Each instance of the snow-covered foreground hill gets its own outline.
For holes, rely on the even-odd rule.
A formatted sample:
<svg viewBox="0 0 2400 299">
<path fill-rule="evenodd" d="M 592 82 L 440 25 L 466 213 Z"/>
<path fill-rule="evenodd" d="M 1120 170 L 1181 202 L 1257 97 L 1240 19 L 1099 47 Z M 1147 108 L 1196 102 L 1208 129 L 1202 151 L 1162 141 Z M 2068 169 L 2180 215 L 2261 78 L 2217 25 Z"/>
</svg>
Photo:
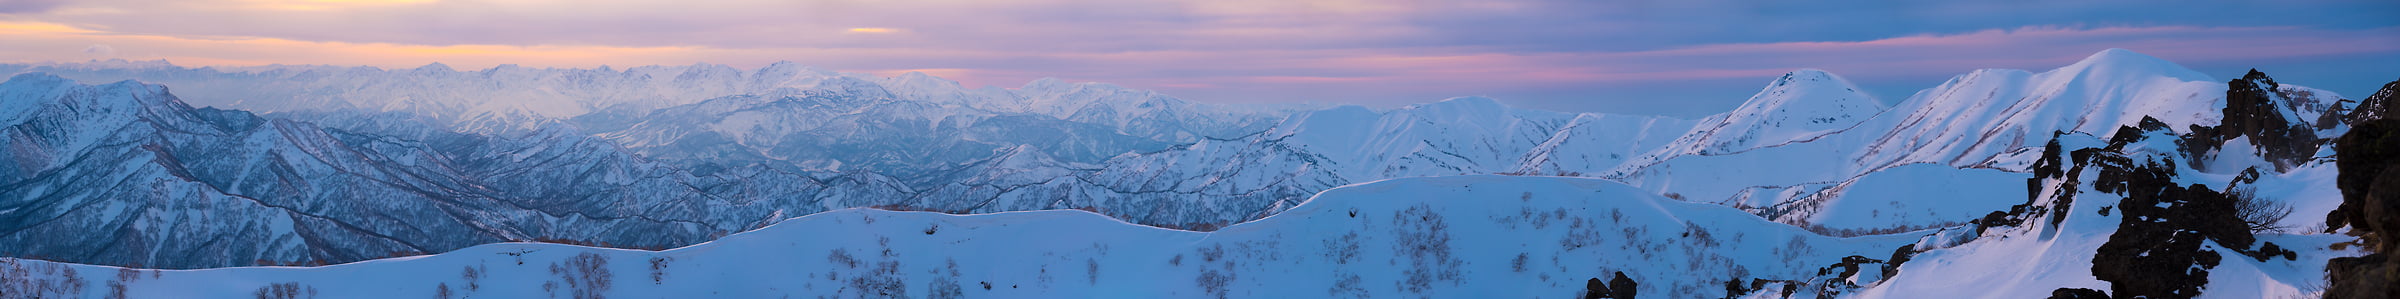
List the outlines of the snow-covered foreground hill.
<svg viewBox="0 0 2400 299">
<path fill-rule="evenodd" d="M 729 297 L 752 298 L 787 297 L 1310 297 L 1377 298 L 1403 296 L 1514 298 L 1571 298 L 1583 291 L 1589 278 L 1611 279 L 1618 271 L 1637 282 L 1640 293 L 1663 297 L 1716 297 L 1730 278 L 1806 280 L 1847 255 L 1884 256 L 1918 238 L 1910 235 L 1834 238 L 1767 221 L 1728 207 L 1675 201 L 1605 180 L 1545 177 L 1459 176 L 1387 180 L 1332 189 L 1286 213 L 1208 233 L 1144 227 L 1077 210 L 964 215 L 849 209 L 816 214 L 694 246 L 655 252 L 527 243 L 490 244 L 440 254 L 310 268 L 258 267 L 157 271 L 12 260 L 6 266 L 31 274 L 9 277 L 9 287 L 65 287 L 44 290 L 56 294 L 205 298 L 244 297 L 295 290 L 302 297 L 333 298 Z"/>
</svg>

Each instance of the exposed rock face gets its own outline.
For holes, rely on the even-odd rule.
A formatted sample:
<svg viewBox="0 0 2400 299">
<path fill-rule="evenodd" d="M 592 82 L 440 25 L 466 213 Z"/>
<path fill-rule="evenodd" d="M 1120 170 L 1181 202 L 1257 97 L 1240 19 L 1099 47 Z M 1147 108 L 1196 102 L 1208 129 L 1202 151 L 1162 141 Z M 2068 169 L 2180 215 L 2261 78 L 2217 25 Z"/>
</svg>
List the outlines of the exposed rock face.
<svg viewBox="0 0 2400 299">
<path fill-rule="evenodd" d="M 2343 203 L 2327 216 L 2328 232 L 2348 226 L 2352 235 L 2359 236 L 2371 254 L 2359 257 L 2334 258 L 2327 265 L 2329 284 L 2326 290 L 2326 298 L 2400 298 L 2400 270 L 2400 261 L 2393 258 L 2400 255 L 2400 238 L 2393 238 L 2391 234 L 2400 230 L 2400 173 L 2388 171 L 2400 166 L 2400 120 L 2374 119 L 2359 124 L 2337 141 L 2339 175 L 2337 183 L 2343 194 Z M 2393 90 L 2387 85 L 2386 92 Z"/>
<path fill-rule="evenodd" d="M 2344 117 L 2343 122 L 2356 126 L 2371 120 L 2388 118 L 2394 115 L 2400 115 L 2400 104 L 2393 103 L 2393 101 L 2400 101 L 2400 80 L 2396 80 L 2383 86 L 2380 90 L 2364 99 Z"/>
<path fill-rule="evenodd" d="M 2111 284 L 2107 291 L 2083 289 L 2057 289 L 2051 298 L 2103 298 L 2110 294 L 2120 298 L 2191 298 L 2199 295 L 2209 283 L 2209 272 L 2226 258 L 2207 246 L 2208 241 L 2247 254 L 2257 241 L 2245 223 L 2235 197 L 2203 184 L 2180 185 L 2175 154 L 2149 154 L 2129 149 L 2137 144 L 2159 145 L 2150 138 L 2178 138 L 2161 123 L 2145 120 L 2140 127 L 2120 127 L 2104 147 L 2072 149 L 2070 158 L 2060 159 L 2064 147 L 2047 145 L 2041 162 L 2037 162 L 2029 186 L 2037 190 L 2035 199 L 2004 212 L 1996 212 L 1978 221 L 1978 228 L 2038 224 L 2043 217 L 2053 227 L 2069 216 L 2075 193 L 2112 193 L 2124 197 L 2112 206 L 2121 215 L 2115 232 L 2095 251 L 2090 268 L 2093 277 Z M 2281 252 L 2271 242 L 2256 252 Z M 2058 192 L 2038 192 L 2045 186 L 2056 186 Z M 2089 186 L 2077 183 L 2089 173 Z M 2056 197 L 2043 202 L 2041 193 Z"/>
<path fill-rule="evenodd" d="M 2220 149 L 2227 140 L 2246 137 L 2265 159 L 2274 163 L 2279 171 L 2286 170 L 2309 159 L 2326 140 L 2316 135 L 2318 122 L 2331 120 L 2321 116 L 2335 114 L 2322 107 L 2300 107 L 2320 103 L 2300 103 L 2266 74 L 2253 69 L 2242 78 L 2229 81 L 2220 125 L 2215 127 L 2194 126 L 2192 136 L 2185 146 L 2193 153 L 2210 153 Z M 2299 113 L 2320 112 L 2319 117 L 2308 117 Z"/>
</svg>

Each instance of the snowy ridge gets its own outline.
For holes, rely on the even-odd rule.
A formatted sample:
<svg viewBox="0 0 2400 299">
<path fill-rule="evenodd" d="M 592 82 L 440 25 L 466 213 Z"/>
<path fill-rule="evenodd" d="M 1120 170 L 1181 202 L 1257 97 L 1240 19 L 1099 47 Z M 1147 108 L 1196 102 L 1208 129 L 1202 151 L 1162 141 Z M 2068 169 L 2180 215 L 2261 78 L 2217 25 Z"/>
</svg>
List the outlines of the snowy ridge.
<svg viewBox="0 0 2400 299">
<path fill-rule="evenodd" d="M 1886 112 L 1864 120 L 1852 128 L 1804 142 L 1756 149 L 1729 155 L 1661 155 L 1658 163 L 1628 165 L 1602 175 L 1664 193 L 1674 193 L 1691 200 L 1757 207 L 1784 205 L 1870 173 L 1899 165 L 1932 163 L 1957 167 L 2023 171 L 2032 161 L 2027 157 L 2055 132 L 2111 132 L 2118 127 L 2135 125 L 2145 117 L 2156 118 L 2169 127 L 2216 124 L 2224 102 L 2225 83 L 2157 58 L 2120 49 L 2109 49 L 2067 66 L 2039 73 L 1999 69 L 1977 70 L 1920 92 Z M 2336 102 L 2340 95 L 2317 91 L 2309 102 Z M 1723 169 L 1811 169 L 1805 172 L 1742 172 Z"/>
<path fill-rule="evenodd" d="M 1545 175 L 1580 176 L 1587 173 L 1596 174 L 1622 166 L 1645 153 L 1676 142 L 1676 138 L 1692 127 L 1693 122 L 1689 120 L 1660 117 L 1645 117 L 1587 113 L 1578 115 L 1554 135 L 1526 153 L 1519 162 L 1515 173 Z"/>
<path fill-rule="evenodd" d="M 1371 113 L 1359 108 L 1338 108 L 1295 116 L 1259 138 L 1278 139 L 1310 152 L 1325 155 L 1345 176 L 1380 178 L 1501 172 L 1510 170 L 1521 155 L 1546 140 L 1573 118 L 1573 114 L 1510 108 L 1493 99 L 1480 97 L 1461 97 L 1428 104 L 1413 105 L 1380 113 Z"/>
<path fill-rule="evenodd" d="M 1729 154 L 1757 148 L 1803 141 L 1851 127 L 1888 108 L 1846 80 L 1821 70 L 1804 69 L 1788 73 L 1775 80 L 1735 110 L 1703 119 L 1700 124 L 1675 143 L 1676 147 L 1660 150 L 1665 154 L 1680 155 L 1690 154 L 1707 155 Z"/>
<path fill-rule="evenodd" d="M 772 93 L 779 89 L 817 90 L 870 95 L 999 113 L 1029 113 L 1120 127 L 1177 113 L 1238 114 L 1271 112 L 1275 109 L 1194 104 L 1155 93 L 1096 83 L 1066 83 L 1053 79 L 1034 82 L 1021 89 L 967 89 L 951 81 L 916 73 L 889 78 L 819 69 L 785 61 L 748 71 L 718 64 L 584 69 L 528 68 L 506 64 L 483 70 L 456 70 L 438 62 L 410 69 L 308 65 L 229 68 L 184 68 L 161 61 L 136 62 L 115 60 L 84 63 L 0 64 L 0 73 L 44 72 L 85 81 L 136 80 L 179 87 L 178 93 L 193 104 L 268 113 L 361 110 L 365 112 L 403 112 L 428 117 L 445 126 L 481 133 L 515 132 L 537 128 L 542 122 L 615 111 L 648 111 L 730 96 Z M 1172 127 L 1133 128 L 1137 135 L 1180 135 L 1187 140 L 1207 133 L 1174 132 Z"/>
<path fill-rule="evenodd" d="M 1964 166 L 1987 165 L 1986 161 L 2005 152 L 2038 145 L 2051 131 L 2106 132 L 2121 126 L 2133 125 L 2143 117 L 2155 117 L 2171 127 L 2215 124 L 2217 111 L 2223 106 L 2224 83 L 2161 59 L 2121 49 L 2108 49 L 2065 67 L 2039 73 L 2005 70 L 1982 70 L 1959 77 L 1920 93 L 1894 110 L 1911 112 L 1902 117 L 1884 120 L 1879 127 L 1891 128 L 1878 142 L 1867 144 L 1859 156 L 1861 164 L 1870 165 L 1920 161 Z"/>
<path fill-rule="evenodd" d="M 0 142 L 12 155 L 0 180 L 0 220 L 12 225 L 0 235 L 0 251 L 13 256 L 45 256 L 80 262 L 174 268 L 354 261 L 405 253 L 441 252 L 492 242 L 546 240 L 651 248 L 687 245 L 763 225 L 764 221 L 840 208 L 881 207 L 976 212 L 1085 208 L 1155 225 L 1218 225 L 1263 217 L 1338 184 L 1273 185 L 1259 182 L 1159 186 L 1101 176 L 1094 161 L 1138 151 L 1156 152 L 1174 144 L 1120 134 L 1118 129 L 1033 115 L 923 118 L 924 103 L 841 90 L 786 90 L 766 97 L 729 97 L 671 111 L 813 113 L 852 107 L 889 112 L 834 114 L 816 130 L 654 130 L 679 141 L 656 144 L 683 151 L 593 136 L 569 122 L 551 122 L 517 133 L 486 134 L 451 131 L 414 113 L 354 111 L 261 116 L 242 111 L 189 107 L 159 86 L 127 81 L 95 87 L 44 74 L 26 74 L 5 83 L 11 134 Z M 710 142 L 689 137 L 743 132 L 781 134 L 753 136 L 757 143 Z M 844 152 L 866 154 L 864 159 L 777 159 Z M 667 119 L 651 118 L 619 132 L 640 132 Z M 948 135 L 873 130 L 921 128 Z M 840 146 L 880 146 L 892 151 L 845 149 Z M 907 127 L 937 121 L 964 125 Z M 1208 177 L 1173 177 L 1177 181 L 1216 180 Z M 63 236 L 100 236 L 43 242 Z"/>
</svg>

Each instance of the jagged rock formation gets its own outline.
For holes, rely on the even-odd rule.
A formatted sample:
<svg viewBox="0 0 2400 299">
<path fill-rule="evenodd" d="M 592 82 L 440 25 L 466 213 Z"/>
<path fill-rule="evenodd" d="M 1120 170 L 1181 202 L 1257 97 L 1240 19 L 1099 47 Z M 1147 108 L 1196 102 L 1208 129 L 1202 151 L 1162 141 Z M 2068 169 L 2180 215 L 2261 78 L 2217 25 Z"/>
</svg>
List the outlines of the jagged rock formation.
<svg viewBox="0 0 2400 299">
<path fill-rule="evenodd" d="M 2294 94 L 2308 91 L 2285 89 L 2265 74 L 2254 69 L 2240 79 L 2229 81 L 2220 124 L 2212 127 L 2192 125 L 2192 138 L 2187 138 L 2186 149 L 2200 155 L 2214 154 L 2220 150 L 2229 139 L 2244 138 L 2258 152 L 2260 156 L 2273 164 L 2277 171 L 2283 171 L 2314 158 L 2317 151 L 2328 139 L 2319 137 L 2318 132 L 2330 130 L 2341 124 L 2341 110 L 2336 103 L 2322 103 L 2309 96 Z"/>
<path fill-rule="evenodd" d="M 2235 204 L 2232 198 L 2200 184 L 2180 185 L 2174 179 L 2176 165 L 2171 158 L 2163 160 L 2129 157 L 2121 151 L 2127 143 L 2138 142 L 2158 131 L 2127 127 L 2120 129 L 2108 148 L 2076 150 L 2072 176 L 2088 167 L 2098 173 L 2091 186 L 2094 191 L 2123 194 L 2124 198 L 2114 205 L 2121 216 L 2117 230 L 2099 247 L 2091 267 L 2094 277 L 2110 282 L 2112 294 L 2123 297 L 2168 298 L 2190 298 L 2198 295 L 2209 282 L 2208 270 L 2217 267 L 2224 259 L 2218 253 L 2202 248 L 2209 242 L 2243 251 L 2252 245 L 2254 238 L 2235 214 Z M 2067 215 L 2051 215 L 2054 222 Z"/>
</svg>

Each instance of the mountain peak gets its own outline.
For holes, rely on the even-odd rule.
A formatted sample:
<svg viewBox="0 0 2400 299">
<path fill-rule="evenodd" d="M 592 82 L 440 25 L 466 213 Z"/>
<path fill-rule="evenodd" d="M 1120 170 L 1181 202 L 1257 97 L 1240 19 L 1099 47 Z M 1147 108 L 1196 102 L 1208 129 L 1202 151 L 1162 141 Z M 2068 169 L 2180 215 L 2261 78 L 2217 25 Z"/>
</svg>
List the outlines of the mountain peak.
<svg viewBox="0 0 2400 299">
<path fill-rule="evenodd" d="M 4 81 L 0 81 L 0 90 L 9 91 L 47 91 L 62 88 L 96 88 L 104 90 L 118 90 L 139 95 L 165 94 L 165 86 L 145 83 L 135 80 L 122 80 L 106 84 L 84 84 L 75 80 L 44 72 L 29 72 L 15 75 Z"/>
<path fill-rule="evenodd" d="M 1768 86 L 1761 90 L 1760 94 L 1774 93 L 1780 90 L 1786 90 L 1806 88 L 1818 88 L 1829 89 L 1838 88 L 1853 92 L 1857 90 L 1854 84 L 1839 76 L 1823 70 L 1810 68 L 1804 68 L 1788 72 L 1771 82 Z M 1756 101 L 1763 98 L 1754 96 L 1751 100 Z"/>
<path fill-rule="evenodd" d="M 184 110 L 192 109 L 167 92 L 166 86 L 149 84 L 134 80 L 123 80 L 106 84 L 91 85 L 48 73 L 32 72 L 13 76 L 8 80 L 0 83 L 0 107 L 9 107 L 0 112 L 0 125 L 15 125 L 45 107 L 63 107 L 75 113 L 142 113 L 138 111 L 155 109 Z"/>
<path fill-rule="evenodd" d="M 0 82 L 0 86 L 42 85 L 47 85 L 51 86 L 71 84 L 76 82 L 53 74 L 42 72 L 29 72 L 19 74 L 12 76 L 4 82 Z M 15 88 L 8 88 L 12 90 Z"/>
<path fill-rule="evenodd" d="M 914 71 L 910 71 L 891 78 L 885 79 L 892 85 L 906 89 L 940 89 L 944 90 L 953 89 L 963 89 L 960 83 L 921 72 Z"/>
<path fill-rule="evenodd" d="M 52 63 L 48 65 L 55 67 L 81 69 L 122 68 L 134 69 L 157 68 L 173 68 L 178 67 L 165 59 L 143 60 L 130 60 L 119 58 L 106 59 L 108 60 L 92 59 L 82 63 Z"/>
<path fill-rule="evenodd" d="M 1676 154 L 1721 154 L 1809 139 L 1846 129 L 1889 108 L 1842 77 L 1819 69 L 1798 69 L 1777 78 L 1734 110 L 1707 118 L 1673 145 L 1678 149 L 1667 151 Z"/>
<path fill-rule="evenodd" d="M 1882 104 L 1862 92 L 1856 85 L 1842 77 L 1823 70 L 1803 68 L 1789 72 L 1773 81 L 1766 87 L 1749 99 L 1734 112 L 1763 112 L 1768 110 L 1781 109 L 1793 105 L 1818 105 L 1813 103 L 1795 103 L 1802 102 L 1823 101 L 1830 105 L 1852 105 L 1879 110 L 1884 108 Z"/>
<path fill-rule="evenodd" d="M 1798 81 L 1847 81 L 1825 70 L 1810 68 L 1801 68 L 1786 73 L 1775 82 L 1780 83 Z"/>
<path fill-rule="evenodd" d="M 761 68 L 756 72 L 762 77 L 769 76 L 782 76 L 786 77 L 799 75 L 804 73 L 825 76 L 833 75 L 833 72 L 819 69 L 788 60 L 782 60 L 770 64 Z"/>
<path fill-rule="evenodd" d="M 1444 108 L 1471 111 L 1489 111 L 1496 112 L 1505 110 L 1507 106 L 1496 99 L 1483 96 L 1463 96 L 1444 99 L 1434 103 L 1414 105 L 1410 107 L 1415 109 Z"/>
<path fill-rule="evenodd" d="M 2124 72 L 2147 73 L 2176 78 L 2185 81 L 2217 81 L 2208 76 L 2170 61 L 2153 56 L 2119 48 L 2110 48 L 2090 55 L 2083 59 L 2058 70 L 2078 72 Z"/>
<path fill-rule="evenodd" d="M 2086 61 L 2092 61 L 2096 60 L 2100 61 L 2123 60 L 2162 60 L 2156 57 L 2121 48 L 2110 48 L 2095 52 L 2094 54 L 2087 56 Z"/>
<path fill-rule="evenodd" d="M 1045 77 L 1028 82 L 1020 89 L 1038 89 L 1055 86 L 1069 84 L 1062 80 L 1054 77 Z"/>
<path fill-rule="evenodd" d="M 414 69 L 416 71 L 421 73 L 430 72 L 453 72 L 453 69 L 445 64 L 438 62 L 434 62 Z"/>
</svg>

